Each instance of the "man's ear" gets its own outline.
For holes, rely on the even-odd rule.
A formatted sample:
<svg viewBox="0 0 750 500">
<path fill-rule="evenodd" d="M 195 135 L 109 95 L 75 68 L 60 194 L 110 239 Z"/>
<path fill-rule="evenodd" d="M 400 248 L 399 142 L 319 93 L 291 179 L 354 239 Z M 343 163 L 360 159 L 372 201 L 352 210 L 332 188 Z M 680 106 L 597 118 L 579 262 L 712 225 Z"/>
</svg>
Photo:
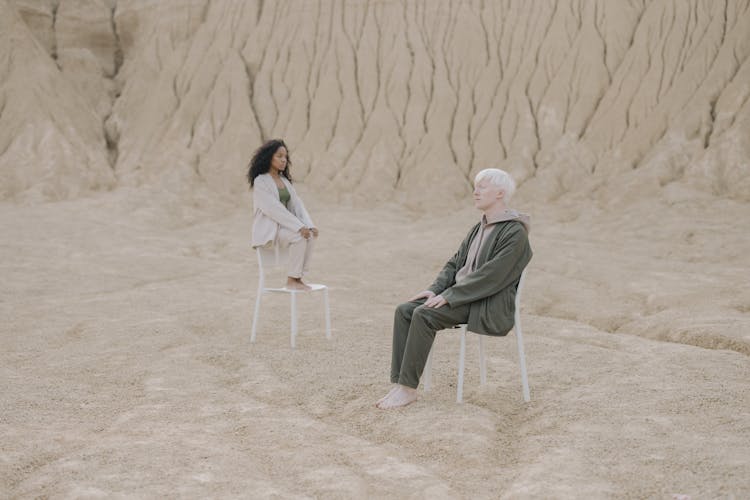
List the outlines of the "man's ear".
<svg viewBox="0 0 750 500">
<path fill-rule="evenodd" d="M 501 190 L 503 189 L 499 190 L 497 197 L 497 199 L 503 199 L 505 195 L 505 190 Z"/>
</svg>

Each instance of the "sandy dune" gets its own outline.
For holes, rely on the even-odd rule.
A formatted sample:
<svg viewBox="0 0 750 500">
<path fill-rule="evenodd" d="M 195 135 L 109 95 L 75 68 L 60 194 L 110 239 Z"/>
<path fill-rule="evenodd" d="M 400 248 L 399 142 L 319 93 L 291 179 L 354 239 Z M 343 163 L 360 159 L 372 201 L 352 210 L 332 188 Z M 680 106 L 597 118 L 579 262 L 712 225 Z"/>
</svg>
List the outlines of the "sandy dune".
<svg viewBox="0 0 750 500">
<path fill-rule="evenodd" d="M 420 214 L 387 205 L 371 211 L 328 203 L 303 188 L 303 192 L 322 229 L 313 276 L 331 286 L 334 338 L 325 341 L 319 297 L 305 297 L 297 351 L 289 348 L 288 303 L 273 296 L 266 301 L 257 344 L 248 344 L 256 273 L 248 242 L 248 206 L 209 211 L 195 209 L 174 213 L 148 202 L 143 192 L 122 190 L 90 198 L 31 207 L 2 206 L 2 291 L 2 462 L 0 487 L 9 497 L 154 496 L 352 497 L 371 496 L 515 498 L 646 497 L 746 497 L 749 492 L 750 417 L 747 258 L 747 235 L 723 230 L 724 218 L 748 220 L 746 205 L 701 207 L 702 225 L 694 225 L 695 208 L 661 213 L 662 225 L 634 224 L 629 215 L 601 217 L 590 210 L 581 221 L 563 222 L 558 211 L 527 202 L 535 216 L 532 240 L 536 253 L 530 269 L 524 312 L 532 402 L 523 404 L 513 339 L 491 341 L 488 387 L 479 389 L 475 339 L 471 338 L 465 405 L 454 404 L 457 339 L 442 333 L 436 343 L 435 390 L 404 410 L 382 412 L 371 405 L 387 388 L 391 316 L 395 303 L 427 284 L 476 215 L 470 208 L 444 216 Z M 633 209 L 635 218 L 645 219 L 649 213 Z M 412 235 L 392 241 L 398 232 Z"/>
</svg>

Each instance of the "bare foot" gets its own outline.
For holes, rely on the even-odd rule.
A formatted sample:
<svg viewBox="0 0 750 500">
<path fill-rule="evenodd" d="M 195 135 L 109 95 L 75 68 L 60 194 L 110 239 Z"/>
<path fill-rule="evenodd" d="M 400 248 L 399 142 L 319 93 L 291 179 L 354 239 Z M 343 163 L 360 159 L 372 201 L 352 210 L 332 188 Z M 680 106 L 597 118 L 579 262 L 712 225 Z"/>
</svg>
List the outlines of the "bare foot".
<svg viewBox="0 0 750 500">
<path fill-rule="evenodd" d="M 289 289 L 304 291 L 308 291 L 312 289 L 311 287 L 302 282 L 301 278 L 296 278 L 288 277 L 285 289 L 286 288 Z"/>
<path fill-rule="evenodd" d="M 375 405 L 376 407 L 384 401 L 389 397 L 397 390 L 399 386 L 398 384 L 394 384 L 393 386 L 387 394 L 379 400 L 377 401 Z"/>
<path fill-rule="evenodd" d="M 397 385 L 394 391 L 388 394 L 383 401 L 379 402 L 376 406 L 381 409 L 390 409 L 405 406 L 417 400 L 417 390 L 403 385 Z"/>
</svg>

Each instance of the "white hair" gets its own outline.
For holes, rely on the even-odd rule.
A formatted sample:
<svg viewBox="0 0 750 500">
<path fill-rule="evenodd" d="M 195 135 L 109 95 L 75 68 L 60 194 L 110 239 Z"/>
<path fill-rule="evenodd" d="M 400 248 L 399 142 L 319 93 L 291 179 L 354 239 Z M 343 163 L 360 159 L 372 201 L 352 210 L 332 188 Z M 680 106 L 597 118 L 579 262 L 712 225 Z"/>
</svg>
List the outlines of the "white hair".
<svg viewBox="0 0 750 500">
<path fill-rule="evenodd" d="M 486 178 L 492 185 L 500 187 L 505 194 L 505 201 L 508 202 L 515 192 L 516 186 L 515 182 L 511 176 L 506 172 L 500 169 L 494 168 L 489 168 L 481 171 L 477 174 L 474 181 L 475 185 Z"/>
</svg>

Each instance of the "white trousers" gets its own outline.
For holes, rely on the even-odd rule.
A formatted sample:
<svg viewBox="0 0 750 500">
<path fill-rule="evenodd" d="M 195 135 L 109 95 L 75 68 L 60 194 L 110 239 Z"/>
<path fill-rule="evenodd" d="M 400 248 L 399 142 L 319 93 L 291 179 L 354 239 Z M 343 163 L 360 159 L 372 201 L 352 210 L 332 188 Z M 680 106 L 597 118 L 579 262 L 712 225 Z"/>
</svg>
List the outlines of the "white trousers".
<svg viewBox="0 0 750 500">
<path fill-rule="evenodd" d="M 295 232 L 280 226 L 277 235 L 277 241 L 282 248 L 289 247 L 287 264 L 288 270 L 288 276 L 294 278 L 302 278 L 305 273 L 308 272 L 308 268 L 311 257 L 314 244 L 314 238 L 305 239 L 299 232 Z"/>
</svg>

